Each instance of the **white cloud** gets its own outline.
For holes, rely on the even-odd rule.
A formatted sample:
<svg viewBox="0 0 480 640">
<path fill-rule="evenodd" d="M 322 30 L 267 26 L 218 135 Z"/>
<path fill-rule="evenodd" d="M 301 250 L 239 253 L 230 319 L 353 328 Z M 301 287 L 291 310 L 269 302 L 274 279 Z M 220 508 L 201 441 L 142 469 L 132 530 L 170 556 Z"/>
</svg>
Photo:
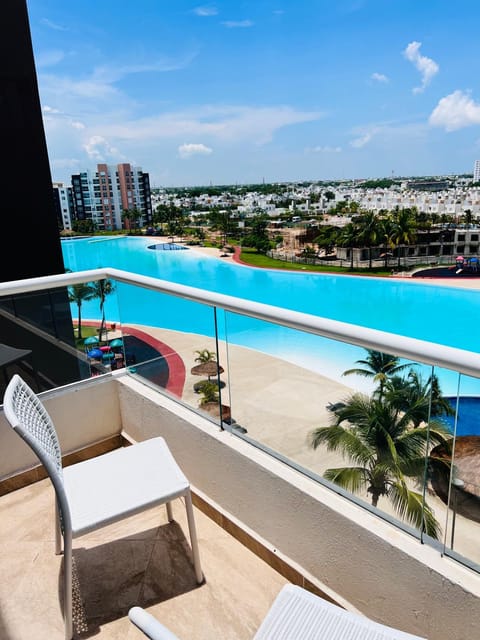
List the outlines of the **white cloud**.
<svg viewBox="0 0 480 640">
<path fill-rule="evenodd" d="M 116 88 L 107 82 L 93 79 L 73 80 L 69 78 L 56 75 L 48 75 L 46 74 L 41 76 L 42 90 L 42 95 L 46 95 L 50 101 L 66 100 L 67 104 L 72 101 L 78 105 L 78 98 L 90 100 L 93 99 L 98 102 L 107 99 L 114 101 L 119 99 L 122 95 Z M 68 111 L 68 109 L 63 110 Z"/>
<path fill-rule="evenodd" d="M 144 63 L 142 62 L 134 64 L 122 64 L 118 62 L 110 66 L 106 65 L 100 66 L 95 68 L 91 78 L 93 82 L 111 83 L 133 74 L 151 72 L 167 72 L 184 69 L 190 64 L 197 54 L 195 53 L 190 53 L 178 58 L 173 58 L 161 57 Z"/>
<path fill-rule="evenodd" d="M 42 24 L 54 30 L 63 31 L 69 30 L 65 27 L 48 19 L 49 18 L 43 18 L 40 20 L 41 24 Z"/>
<path fill-rule="evenodd" d="M 72 120 L 71 125 L 74 129 L 82 130 L 86 128 L 85 124 L 79 121 L 73 121 Z"/>
<path fill-rule="evenodd" d="M 377 81 L 381 83 L 387 83 L 389 82 L 389 78 L 385 75 L 380 73 L 375 72 L 371 74 L 371 79 Z"/>
<path fill-rule="evenodd" d="M 59 114 L 60 112 L 61 111 L 57 109 L 49 106 L 50 105 L 45 105 L 42 110 L 43 110 L 44 113 L 49 114 Z"/>
<path fill-rule="evenodd" d="M 429 120 L 429 124 L 433 126 L 442 127 L 447 131 L 454 131 L 466 127 L 480 124 L 480 104 L 474 102 L 468 93 L 457 90 L 451 94 L 441 99 L 431 114 Z"/>
<path fill-rule="evenodd" d="M 248 20 L 236 21 L 223 21 L 222 23 L 225 27 L 230 28 L 246 28 L 251 27 L 255 24 L 252 21 L 247 19 Z"/>
<path fill-rule="evenodd" d="M 207 16 L 213 16 L 218 14 L 218 10 L 216 7 L 212 6 L 198 6 L 200 7 L 196 7 L 193 11 L 196 15 L 204 17 Z"/>
<path fill-rule="evenodd" d="M 422 122 L 385 121 L 381 122 L 372 123 L 357 127 L 352 130 L 353 139 L 350 142 L 350 146 L 355 149 L 362 149 L 371 143 L 375 144 L 376 151 L 386 150 L 390 151 L 398 147 L 404 148 L 407 143 L 413 147 L 419 145 L 419 143 L 427 139 L 429 128 L 426 123 Z"/>
<path fill-rule="evenodd" d="M 81 108 L 82 99 L 90 112 L 92 99 L 97 103 L 110 101 L 112 106 L 121 104 L 123 108 L 134 101 L 119 90 L 114 84 L 126 76 L 139 73 L 152 72 L 167 72 L 182 69 L 189 65 L 197 53 L 190 53 L 177 58 L 152 58 L 146 63 L 141 62 L 125 64 L 118 62 L 116 64 L 97 66 L 90 75 L 77 80 L 66 76 L 44 73 L 39 76 L 39 82 L 42 92 L 42 97 L 51 102 L 62 103 L 64 112 L 77 111 Z"/>
<path fill-rule="evenodd" d="M 371 141 L 374 132 L 370 131 L 372 132 L 367 132 L 355 139 L 350 142 L 350 145 L 355 148 L 361 148 L 363 147 Z"/>
<path fill-rule="evenodd" d="M 319 120 L 323 114 L 319 112 L 302 112 L 286 106 L 268 107 L 222 106 L 206 105 L 183 111 L 163 113 L 152 117 L 129 121 L 122 117 L 118 122 L 103 122 L 96 127 L 98 135 L 106 135 L 110 139 L 144 141 L 148 140 L 191 136 L 216 139 L 231 142 L 243 141 L 258 144 L 265 144 L 271 140 L 275 131 L 283 127 L 305 122 Z"/>
<path fill-rule="evenodd" d="M 113 146 L 102 136 L 94 135 L 88 139 L 86 143 L 82 145 L 88 156 L 92 159 L 98 162 L 109 160 L 125 160 L 126 158 L 121 154 L 117 148 Z"/>
<path fill-rule="evenodd" d="M 209 147 L 201 143 L 190 143 L 188 144 L 184 144 L 178 147 L 178 152 L 180 157 L 185 159 L 190 157 L 194 155 L 207 155 L 211 154 L 213 150 Z"/>
<path fill-rule="evenodd" d="M 42 68 L 56 65 L 65 58 L 65 54 L 62 50 L 50 50 L 48 51 L 39 52 L 35 57 L 35 62 L 38 69 Z"/>
<path fill-rule="evenodd" d="M 407 60 L 411 62 L 420 73 L 422 77 L 422 85 L 413 89 L 413 93 L 418 93 L 423 92 L 426 87 L 434 76 L 439 72 L 439 65 L 432 59 L 420 54 L 420 48 L 422 43 L 414 41 L 409 43 L 403 53 Z"/>
<path fill-rule="evenodd" d="M 340 146 L 334 147 L 326 146 L 322 146 L 318 145 L 320 146 L 310 147 L 312 148 L 307 148 L 306 151 L 316 153 L 339 153 L 343 150 Z"/>
</svg>

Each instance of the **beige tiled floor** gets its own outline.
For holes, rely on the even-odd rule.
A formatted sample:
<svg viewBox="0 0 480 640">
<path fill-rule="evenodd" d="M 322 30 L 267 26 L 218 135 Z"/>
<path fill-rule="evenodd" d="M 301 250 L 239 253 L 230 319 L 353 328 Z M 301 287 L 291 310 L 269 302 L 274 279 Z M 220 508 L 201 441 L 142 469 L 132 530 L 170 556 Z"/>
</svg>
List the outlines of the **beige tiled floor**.
<svg viewBox="0 0 480 640">
<path fill-rule="evenodd" d="M 286 580 L 199 511 L 195 511 L 205 583 L 197 587 L 190 559 L 190 549 L 183 504 L 178 500 L 173 504 L 175 521 L 168 524 L 163 506 L 74 540 L 74 556 L 81 598 L 76 607 L 76 638 L 88 638 L 133 640 L 144 638 L 125 616 L 132 605 L 145 606 L 183 640 L 245 640 L 250 639 Z M 0 639 L 5 640 L 55 640 L 64 638 L 61 591 L 62 557 L 54 555 L 53 494 L 49 479 L 0 497 Z"/>
</svg>

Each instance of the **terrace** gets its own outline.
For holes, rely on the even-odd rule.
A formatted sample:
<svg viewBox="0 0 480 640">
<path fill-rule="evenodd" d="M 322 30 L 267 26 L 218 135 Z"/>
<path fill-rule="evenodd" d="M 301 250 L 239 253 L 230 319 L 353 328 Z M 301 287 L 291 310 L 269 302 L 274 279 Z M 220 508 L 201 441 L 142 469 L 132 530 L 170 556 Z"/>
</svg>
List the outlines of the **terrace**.
<svg viewBox="0 0 480 640">
<path fill-rule="evenodd" d="M 162 507 L 74 541 L 79 593 L 76 630 L 79 637 L 139 638 L 126 617 L 129 606 L 144 605 L 181 637 L 250 639 L 285 581 L 303 585 L 337 603 L 383 623 L 436 640 L 475 637 L 480 624 L 480 584 L 477 522 L 462 513 L 453 477 L 447 478 L 446 503 L 433 493 L 426 478 L 421 490 L 441 524 L 441 536 L 436 540 L 398 518 L 386 501 L 373 508 L 367 496 L 350 494 L 322 478 L 324 470 L 336 462 L 324 451 L 311 451 L 304 443 L 309 430 L 328 417 L 327 403 L 341 400 L 336 386 L 308 371 L 231 344 L 219 327 L 219 315 L 231 322 L 239 315 L 319 336 L 319 341 L 340 340 L 363 348 L 373 348 L 434 367 L 434 371 L 453 370 L 465 378 L 480 376 L 476 354 L 339 323 L 111 269 L 89 271 L 0 284 L 0 314 L 3 332 L 13 346 L 30 349 L 43 400 L 57 427 L 66 463 L 161 434 L 193 486 L 201 556 L 206 583 L 196 587 L 193 571 L 183 562 L 186 529 L 181 506 L 174 505 L 175 524 L 168 524 Z M 29 637 L 54 639 L 64 637 L 60 592 L 61 556 L 54 556 L 53 491 L 26 445 L 8 429 L 2 413 L 0 417 L 0 563 L 3 580 L 0 589 L 0 635 L 9 640 Z M 211 331 L 205 337 L 160 326 L 147 330 L 165 348 L 161 358 L 91 377 L 87 356 L 75 348 L 70 310 L 65 304 L 65 287 L 107 278 L 118 284 L 146 289 L 160 310 L 167 295 L 185 305 L 194 304 L 211 319 Z M 226 371 L 220 402 L 229 406 L 238 423 L 228 424 L 201 410 L 189 372 L 196 349 L 212 348 Z M 177 378 L 173 386 L 160 387 L 156 381 L 160 360 L 167 362 Z M 117 330 L 140 329 L 131 322 L 122 324 L 122 290 L 119 286 Z M 178 386 L 178 361 L 184 362 L 184 378 Z"/>
</svg>

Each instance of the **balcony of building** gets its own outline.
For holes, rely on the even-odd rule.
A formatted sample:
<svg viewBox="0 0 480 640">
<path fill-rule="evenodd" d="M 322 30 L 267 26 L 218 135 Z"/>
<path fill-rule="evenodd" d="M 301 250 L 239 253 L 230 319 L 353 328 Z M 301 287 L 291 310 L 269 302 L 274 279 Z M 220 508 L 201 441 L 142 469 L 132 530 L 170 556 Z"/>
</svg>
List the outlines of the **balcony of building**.
<svg viewBox="0 0 480 640">
<path fill-rule="evenodd" d="M 435 640 L 475 637 L 480 624 L 480 589 L 476 469 L 475 458 L 462 459 L 460 446 L 450 472 L 438 479 L 427 474 L 418 492 L 434 513 L 440 527 L 436 537 L 400 518 L 386 499 L 373 508 L 367 494 L 352 494 L 324 478 L 324 472 L 339 462 L 329 451 L 308 447 L 308 434 L 331 417 L 333 404 L 341 401 L 348 389 L 288 361 L 237 345 L 231 336 L 246 332 L 246 317 L 256 335 L 266 336 L 266 327 L 277 326 L 282 344 L 293 331 L 318 339 L 319 353 L 331 353 L 333 342 L 350 343 L 360 357 L 365 348 L 377 349 L 433 369 L 441 378 L 451 372 L 474 385 L 480 373 L 477 354 L 334 322 L 112 269 L 99 270 L 0 284 L 2 337 L 32 353 L 6 364 L 5 379 L 18 370 L 40 394 L 58 430 L 66 464 L 157 435 L 163 436 L 193 487 L 205 583 L 197 587 L 189 561 L 182 507 L 173 508 L 176 522 L 168 524 L 162 507 L 75 540 L 74 555 L 78 579 L 77 636 L 133 639 L 139 635 L 125 617 L 133 605 L 145 606 L 182 638 L 250 638 L 285 581 L 301 584 L 344 607 L 394 627 Z M 2 412 L 0 416 L 0 562 L 3 579 L 0 589 L 0 635 L 6 639 L 63 637 L 62 601 L 60 596 L 61 556 L 54 556 L 53 491 L 26 444 L 8 428 Z M 115 283 L 116 313 L 107 313 L 107 335 L 96 335 L 106 346 L 119 339 L 125 366 L 111 367 L 116 358 L 98 359 L 77 345 L 72 327 L 76 312 L 65 301 L 65 288 L 106 279 Z M 195 358 L 203 349 L 213 353 L 224 371 L 216 376 L 219 417 L 207 410 L 195 388 Z M 140 288 L 159 312 L 158 327 L 144 327 L 134 322 L 135 310 L 126 305 L 130 287 Z M 186 329 L 194 319 L 205 319 L 201 334 Z M 100 317 L 84 319 L 84 326 L 98 328 Z"/>
</svg>

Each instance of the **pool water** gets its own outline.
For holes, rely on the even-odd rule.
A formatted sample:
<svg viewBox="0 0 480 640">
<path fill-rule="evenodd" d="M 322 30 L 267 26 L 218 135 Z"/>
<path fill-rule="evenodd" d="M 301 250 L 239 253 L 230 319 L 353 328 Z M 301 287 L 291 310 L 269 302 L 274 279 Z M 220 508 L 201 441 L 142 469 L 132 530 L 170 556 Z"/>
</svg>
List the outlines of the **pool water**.
<svg viewBox="0 0 480 640">
<path fill-rule="evenodd" d="M 61 240 L 65 267 L 75 271 L 109 266 L 174 282 L 337 320 L 473 351 L 480 352 L 480 331 L 469 330 L 480 316 L 480 291 L 426 284 L 414 279 L 404 281 L 395 279 L 249 268 L 230 261 L 221 261 L 192 250 L 170 251 L 150 249 L 153 239 L 115 236 L 89 239 Z M 226 313 L 225 328 L 230 342 L 259 350 L 306 367 L 361 390 L 371 390 L 370 381 L 356 376 L 342 377 L 342 373 L 366 355 L 363 349 Z M 125 285 L 117 284 L 117 295 L 106 299 L 106 314 L 109 320 L 163 327 L 203 335 L 213 335 L 212 309 L 168 296 L 159 296 L 153 305 L 150 291 Z M 437 370 L 444 394 L 453 395 L 457 394 L 458 373 Z M 461 395 L 480 395 L 480 381 L 461 377 Z M 95 318 L 99 316 L 98 301 L 83 302 L 82 318 Z M 73 316 L 79 311 L 72 304 Z"/>
<path fill-rule="evenodd" d="M 458 409 L 458 416 L 456 428 L 456 436 L 475 435 L 480 436 L 480 398 L 474 397 L 463 396 L 459 398 Z M 453 434 L 455 425 L 455 416 L 441 417 L 448 425 Z M 457 406 L 456 398 L 449 397 L 448 400 L 455 411 Z"/>
</svg>

